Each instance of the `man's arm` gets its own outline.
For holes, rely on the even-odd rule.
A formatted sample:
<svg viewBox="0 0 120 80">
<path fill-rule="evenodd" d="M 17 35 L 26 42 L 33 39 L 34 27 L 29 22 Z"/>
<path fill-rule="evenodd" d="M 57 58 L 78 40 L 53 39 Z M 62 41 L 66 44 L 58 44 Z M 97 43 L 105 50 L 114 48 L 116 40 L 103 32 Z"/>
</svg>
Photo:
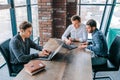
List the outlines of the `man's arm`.
<svg viewBox="0 0 120 80">
<path fill-rule="evenodd" d="M 67 37 L 70 33 L 71 27 L 69 25 L 68 27 L 65 31 L 62 36 L 62 40 L 64 41 L 67 40 Z"/>
<path fill-rule="evenodd" d="M 31 48 L 35 48 L 34 49 L 42 51 L 42 53 L 38 53 L 39 57 L 43 56 L 48 55 L 52 52 L 50 51 L 42 48 L 44 47 L 40 46 L 32 41 L 33 40 L 29 39 L 30 43 L 29 43 Z"/>
<path fill-rule="evenodd" d="M 66 37 L 70 34 L 71 26 L 67 26 L 69 27 L 67 28 L 62 36 L 62 40 L 65 41 L 66 44 L 71 44 L 72 41 Z"/>
<path fill-rule="evenodd" d="M 91 49 L 89 50 L 93 51 L 97 52 L 95 51 L 99 52 L 102 48 L 103 44 L 102 42 L 99 34 L 98 34 L 94 36 L 93 39 L 95 45 L 90 46 L 90 45 L 86 48 Z"/>
<path fill-rule="evenodd" d="M 42 51 L 43 47 L 41 46 L 40 46 L 34 42 L 30 39 L 29 40 L 30 47 L 35 49 L 38 50 Z"/>
<path fill-rule="evenodd" d="M 10 43 L 10 47 L 13 53 L 19 62 L 20 63 L 24 63 L 28 62 L 32 59 L 40 57 L 37 55 L 39 54 L 35 54 L 25 55 L 25 54 L 21 45 L 23 45 L 17 40 L 15 40 Z"/>
</svg>

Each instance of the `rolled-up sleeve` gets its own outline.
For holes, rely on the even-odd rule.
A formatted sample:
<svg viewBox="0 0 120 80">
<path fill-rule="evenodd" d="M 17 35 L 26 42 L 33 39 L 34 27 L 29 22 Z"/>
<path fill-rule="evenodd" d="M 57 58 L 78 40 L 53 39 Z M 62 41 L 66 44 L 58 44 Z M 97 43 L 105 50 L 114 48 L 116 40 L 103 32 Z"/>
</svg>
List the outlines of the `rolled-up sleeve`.
<svg viewBox="0 0 120 80">
<path fill-rule="evenodd" d="M 29 43 L 31 48 L 35 48 L 34 49 L 42 51 L 43 47 L 38 45 L 39 44 L 34 43 L 30 38 L 29 40 L 30 42 Z"/>
<path fill-rule="evenodd" d="M 94 44 L 92 46 L 90 45 L 86 48 L 90 49 L 92 51 L 96 52 L 100 52 L 100 51 L 102 48 L 103 44 L 99 36 L 100 35 L 95 35 L 93 38 L 93 40 Z"/>
</svg>

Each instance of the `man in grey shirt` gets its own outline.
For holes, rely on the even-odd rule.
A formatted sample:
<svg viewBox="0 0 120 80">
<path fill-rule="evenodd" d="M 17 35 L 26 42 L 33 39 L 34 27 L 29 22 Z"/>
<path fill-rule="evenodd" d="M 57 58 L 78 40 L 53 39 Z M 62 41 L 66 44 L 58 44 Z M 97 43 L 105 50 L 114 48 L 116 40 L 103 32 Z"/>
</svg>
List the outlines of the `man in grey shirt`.
<svg viewBox="0 0 120 80">
<path fill-rule="evenodd" d="M 62 36 L 62 40 L 66 42 L 66 44 L 71 44 L 72 40 L 73 41 L 86 42 L 87 40 L 87 36 L 88 38 L 86 28 L 84 24 L 81 23 L 81 18 L 77 15 L 73 15 L 75 16 L 72 16 L 71 20 L 72 24 L 68 26 L 68 27 Z M 69 34 L 70 36 L 70 38 L 66 38 L 68 37 Z"/>
<path fill-rule="evenodd" d="M 95 54 L 95 56 L 100 57 L 107 57 L 108 47 L 107 48 L 107 43 L 105 37 L 101 31 L 97 29 L 97 24 L 95 20 L 91 19 L 87 21 L 89 22 L 86 23 L 86 26 L 88 33 L 92 33 L 92 45 L 88 45 L 88 43 L 87 42 L 82 44 L 82 45 L 79 46 L 79 48 L 87 48 L 94 52 Z"/>
<path fill-rule="evenodd" d="M 25 22 L 21 23 L 20 27 L 19 25 L 20 32 L 12 38 L 9 44 L 10 56 L 10 61 L 12 65 L 11 64 L 13 72 L 16 72 L 17 73 L 23 68 L 24 64 L 35 58 L 41 57 L 42 56 L 49 55 L 50 52 L 46 50 L 44 50 L 43 49 L 43 47 L 36 44 L 30 39 L 30 36 L 32 32 L 32 27 L 31 23 L 24 21 Z M 42 50 L 44 51 L 42 52 L 43 54 L 39 53 L 35 54 L 30 54 L 30 48 L 32 48 L 42 51 Z"/>
</svg>

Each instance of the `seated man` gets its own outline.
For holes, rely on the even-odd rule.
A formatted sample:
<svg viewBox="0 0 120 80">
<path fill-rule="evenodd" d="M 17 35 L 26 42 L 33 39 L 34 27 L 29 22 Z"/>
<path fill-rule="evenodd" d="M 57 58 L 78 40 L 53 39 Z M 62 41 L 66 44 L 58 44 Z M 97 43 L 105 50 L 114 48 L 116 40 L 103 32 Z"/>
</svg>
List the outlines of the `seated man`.
<svg viewBox="0 0 120 80">
<path fill-rule="evenodd" d="M 31 23 L 24 21 L 25 22 L 21 23 L 20 27 L 19 25 L 20 32 L 12 38 L 9 44 L 10 56 L 10 61 L 12 65 L 11 64 L 13 72 L 16 72 L 17 73 L 23 68 L 24 64 L 35 58 L 41 57 L 42 56 L 49 55 L 50 52 L 46 50 L 43 50 L 43 48 L 43 47 L 36 44 L 30 39 L 30 36 L 32 32 L 32 27 Z M 43 51 L 41 55 L 40 53 L 37 54 L 30 54 L 30 48 L 33 48 L 41 51 L 42 49 Z"/>
<path fill-rule="evenodd" d="M 86 28 L 88 33 L 92 33 L 92 40 L 93 44 L 92 45 L 88 45 L 88 43 L 87 42 L 80 45 L 79 48 L 87 48 L 94 52 L 95 56 L 102 57 L 107 57 L 108 48 L 107 47 L 107 43 L 105 37 L 102 32 L 97 29 L 97 24 L 95 20 L 91 19 L 86 23 Z"/>
<path fill-rule="evenodd" d="M 72 24 L 68 26 L 68 27 L 62 36 L 62 40 L 65 41 L 66 44 L 71 44 L 72 41 L 76 41 L 83 42 L 87 41 L 87 32 L 84 24 L 81 23 L 81 18 L 79 16 L 75 15 L 73 16 L 72 16 L 71 20 Z M 70 36 L 69 40 L 68 37 L 67 39 L 68 35 L 70 35 Z"/>
</svg>

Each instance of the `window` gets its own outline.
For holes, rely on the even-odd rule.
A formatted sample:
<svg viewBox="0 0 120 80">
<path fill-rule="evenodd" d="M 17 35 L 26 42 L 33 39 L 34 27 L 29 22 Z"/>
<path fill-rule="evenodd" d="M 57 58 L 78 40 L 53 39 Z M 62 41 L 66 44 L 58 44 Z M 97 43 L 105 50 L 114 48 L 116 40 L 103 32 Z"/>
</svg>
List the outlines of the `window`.
<svg viewBox="0 0 120 80">
<path fill-rule="evenodd" d="M 22 1 L 16 0 L 14 1 L 16 2 L 14 2 L 17 7 L 15 7 L 16 18 L 17 26 L 17 31 L 19 31 L 18 25 L 19 26 L 21 22 L 26 21 L 28 21 L 28 17 L 31 17 L 33 18 L 31 19 L 33 20 L 30 20 L 31 18 L 29 18 L 30 21 L 31 22 L 32 21 L 33 29 L 33 39 L 39 36 L 38 22 L 38 11 L 37 0 L 30 0 L 31 4 L 31 5 L 28 3 L 26 3 L 26 0 L 20 0 Z M 32 14 L 28 16 L 29 12 L 27 12 L 27 6 L 29 10 L 31 6 L 31 10 Z"/>
<path fill-rule="evenodd" d="M 30 7 L 32 8 L 32 19 L 33 31 L 33 39 L 37 39 L 35 38 L 39 37 L 39 31 L 38 18 L 38 6 L 37 5 L 35 6 Z"/>
<path fill-rule="evenodd" d="M 107 34 L 108 42 L 108 46 L 110 49 L 110 46 L 115 38 L 117 36 L 115 35 L 120 35 L 120 26 L 119 28 L 120 22 L 120 3 L 117 3 L 120 2 L 120 0 L 117 0 L 116 6 L 115 6 L 112 16 L 111 22 L 107 33 L 109 34 Z"/>
<path fill-rule="evenodd" d="M 100 28 L 100 24 L 101 22 L 104 9 L 104 6 L 81 6 L 81 11 L 80 15 L 83 23 L 86 24 L 86 23 L 89 19 L 93 19 L 96 20 L 98 29 Z"/>
<path fill-rule="evenodd" d="M 17 29 L 19 32 L 19 28 L 18 27 L 20 24 L 21 23 L 24 21 L 27 21 L 27 8 L 25 7 L 17 7 L 19 8 L 15 8 L 16 16 L 17 25 Z"/>
<path fill-rule="evenodd" d="M 9 9 L 2 9 L 4 10 L 0 10 L 0 43 L 1 43 L 9 38 L 13 37 L 12 36 L 12 30 L 11 25 L 10 14 Z M 5 61 L 2 55 L 1 56 L 1 51 L 0 54 L 0 68 L 5 62 Z"/>
<path fill-rule="evenodd" d="M 105 7 L 106 1 L 107 0 L 77 0 L 79 1 L 78 10 L 80 12 L 76 12 L 81 16 L 82 23 L 86 24 L 86 22 L 90 19 L 94 19 L 97 23 L 97 28 L 100 29 L 102 19 Z M 88 35 L 88 39 L 91 39 L 92 37 L 90 33 Z"/>
<path fill-rule="evenodd" d="M 104 13 L 101 25 L 101 30 L 105 35 L 106 33 L 106 32 L 109 21 L 111 14 L 110 16 L 111 12 L 112 6 L 106 6 L 106 9 Z"/>
<path fill-rule="evenodd" d="M 85 23 L 86 23 L 87 20 L 92 19 L 96 20 L 98 29 L 100 28 L 102 21 L 102 19 L 104 15 L 106 8 L 107 5 L 107 9 L 109 5 L 109 9 L 112 5 L 113 0 L 80 0 L 78 8 L 79 8 L 79 12 L 78 12 L 82 19 L 82 22 Z"/>
<path fill-rule="evenodd" d="M 115 1 L 118 3 L 120 3 L 120 0 Z"/>
<path fill-rule="evenodd" d="M 109 21 L 110 23 L 110 18 L 112 11 L 113 7 L 114 9 L 114 5 L 116 1 L 117 0 L 77 0 L 79 1 L 78 5 L 79 3 L 78 7 L 78 11 L 80 12 L 77 12 L 81 17 L 83 23 L 85 24 L 87 20 L 88 22 L 89 19 L 93 19 L 96 20 L 97 24 L 97 28 L 101 30 L 103 33 L 104 34 L 106 35 L 106 31 L 108 26 Z M 89 36 L 88 37 L 89 39 Z"/>
<path fill-rule="evenodd" d="M 94 19 L 97 23 L 97 27 L 99 30 L 101 22 L 103 13 L 104 11 L 104 6 L 81 6 L 81 16 L 80 14 L 82 21 L 82 23 L 86 24 L 86 22 L 90 19 Z M 88 39 L 91 39 L 92 37 L 90 32 L 88 35 Z"/>
<path fill-rule="evenodd" d="M 38 2 L 38 0 L 31 0 L 31 4 L 37 4 Z"/>
<path fill-rule="evenodd" d="M 8 0 L 0 0 L 0 4 L 8 4 L 7 1 Z"/>
<path fill-rule="evenodd" d="M 0 10 L 5 9 L 11 8 L 10 7 L 10 6 L 7 2 L 7 0 L 0 0 Z"/>
<path fill-rule="evenodd" d="M 107 0 L 81 0 L 81 4 L 106 4 L 106 2 Z M 109 4 L 112 3 L 113 0 L 108 0 L 108 5 Z"/>
<path fill-rule="evenodd" d="M 112 18 L 110 25 L 110 28 L 119 28 L 120 30 L 119 24 L 120 26 L 120 4 L 116 4 L 116 6 L 113 13 Z"/>
<path fill-rule="evenodd" d="M 38 21 L 38 8 L 37 4 L 38 0 L 0 0 L 0 28 L 1 26 L 0 31 L 0 43 L 1 43 L 7 39 L 12 37 L 19 31 L 18 26 L 19 26 L 21 22 L 26 21 L 30 20 L 28 21 L 32 22 L 33 26 L 33 39 L 34 39 L 39 36 Z M 2 56 L 1 57 L 1 52 L 0 55 L 0 66 L 4 64 L 5 62 Z M 32 13 L 32 14 L 29 13 L 33 12 Z M 16 29 L 17 26 L 17 31 Z"/>
<path fill-rule="evenodd" d="M 0 28 L 1 26 L 0 31 L 0 43 L 6 40 L 7 39 L 12 37 L 12 33 L 11 22 L 9 9 L 3 9 L 5 10 L 0 10 Z M 4 27 L 4 28 L 3 29 L 3 27 Z"/>
<path fill-rule="evenodd" d="M 82 3 L 87 4 L 94 4 L 92 3 L 99 4 L 105 4 L 106 2 L 106 0 L 81 0 L 81 4 L 84 4 Z"/>
<path fill-rule="evenodd" d="M 14 0 L 15 7 L 16 6 L 21 6 L 26 5 L 26 0 Z"/>
</svg>

